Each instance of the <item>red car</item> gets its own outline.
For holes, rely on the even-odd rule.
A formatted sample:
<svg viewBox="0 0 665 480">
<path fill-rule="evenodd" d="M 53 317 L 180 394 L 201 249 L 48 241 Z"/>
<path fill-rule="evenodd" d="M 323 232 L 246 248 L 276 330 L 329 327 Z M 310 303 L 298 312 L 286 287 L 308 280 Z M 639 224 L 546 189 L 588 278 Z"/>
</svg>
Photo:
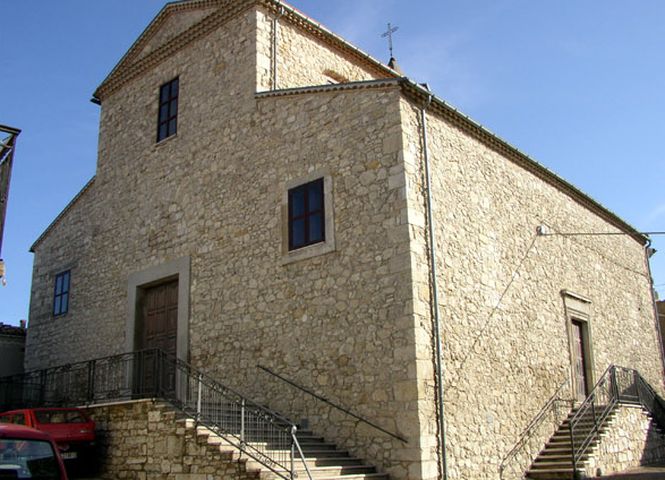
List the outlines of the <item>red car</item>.
<svg viewBox="0 0 665 480">
<path fill-rule="evenodd" d="M 12 425 L 2 424 L 0 428 L 0 479 L 25 479 L 64 480 L 68 479 L 64 465 L 54 441 L 48 434 L 34 429 L 18 425 Z"/>
<path fill-rule="evenodd" d="M 55 441 L 64 460 L 73 460 L 88 456 L 95 444 L 95 424 L 82 410 L 75 408 L 34 408 L 8 411 L 0 414 L 0 424 L 13 424 L 24 425 L 49 434 Z"/>
</svg>

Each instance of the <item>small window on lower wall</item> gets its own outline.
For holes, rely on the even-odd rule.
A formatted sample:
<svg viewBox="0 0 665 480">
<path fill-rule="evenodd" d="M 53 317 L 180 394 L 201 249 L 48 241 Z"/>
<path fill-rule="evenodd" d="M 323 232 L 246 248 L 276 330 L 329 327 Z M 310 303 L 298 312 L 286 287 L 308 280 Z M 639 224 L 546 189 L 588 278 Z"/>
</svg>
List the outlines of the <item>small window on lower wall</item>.
<svg viewBox="0 0 665 480">
<path fill-rule="evenodd" d="M 283 210 L 284 227 L 283 232 L 283 264 L 331 252 L 335 249 L 334 238 L 332 189 L 332 180 L 330 176 L 320 171 L 309 174 L 305 177 L 287 182 L 284 187 Z"/>
<path fill-rule="evenodd" d="M 56 274 L 55 279 L 54 289 L 53 312 L 53 316 L 65 315 L 68 311 L 70 287 L 71 271 L 69 270 Z"/>
</svg>

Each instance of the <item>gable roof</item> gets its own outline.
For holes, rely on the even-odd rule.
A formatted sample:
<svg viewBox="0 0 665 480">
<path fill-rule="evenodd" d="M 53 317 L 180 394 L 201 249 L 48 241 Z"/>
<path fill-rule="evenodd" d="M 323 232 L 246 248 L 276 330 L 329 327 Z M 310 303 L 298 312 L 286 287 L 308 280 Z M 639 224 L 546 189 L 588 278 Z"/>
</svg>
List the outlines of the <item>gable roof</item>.
<svg viewBox="0 0 665 480">
<path fill-rule="evenodd" d="M 388 80 L 392 79 L 399 84 L 406 95 L 413 100 L 423 103 L 432 98 L 431 110 L 451 121 L 456 125 L 543 180 L 557 188 L 576 201 L 643 244 L 647 244 L 647 238 L 617 215 L 561 177 L 427 90 L 351 44 L 322 25 L 281 0 L 181 0 L 167 3 L 130 48 L 94 93 L 94 98 L 102 99 L 195 40 L 211 32 L 220 25 L 252 7 L 261 6 L 285 20 L 341 51 Z M 160 46 L 144 55 L 140 55 L 165 24 L 173 15 L 184 12 L 207 10 L 213 12 L 187 27 Z M 346 88 L 344 83 L 334 86 L 317 86 L 268 92 L 258 95 L 263 96 L 325 91 Z M 386 86 L 384 80 L 345 84 L 350 88 L 357 88 Z M 64 210 L 35 243 L 34 248 L 64 213 Z M 67 207 L 66 211 L 87 188 L 89 183 Z"/>
<path fill-rule="evenodd" d="M 47 227 L 42 233 L 34 242 L 30 248 L 28 252 L 34 253 L 36 248 L 42 241 L 55 227 L 65 216 L 69 211 L 78 201 L 92 186 L 96 177 L 94 175 L 84 186 L 65 207 Z"/>
<path fill-rule="evenodd" d="M 227 21 L 247 10 L 256 6 L 261 6 L 285 20 L 350 56 L 378 74 L 393 78 L 401 76 L 388 66 L 349 43 L 320 24 L 293 7 L 280 0 L 182 0 L 166 4 L 96 90 L 93 95 L 93 99 L 100 101 L 120 88 L 126 83 L 139 76 L 194 41 L 208 34 Z M 173 15 L 180 13 L 209 10 L 210 14 L 184 28 L 160 46 L 141 56 L 141 54 Z"/>
</svg>

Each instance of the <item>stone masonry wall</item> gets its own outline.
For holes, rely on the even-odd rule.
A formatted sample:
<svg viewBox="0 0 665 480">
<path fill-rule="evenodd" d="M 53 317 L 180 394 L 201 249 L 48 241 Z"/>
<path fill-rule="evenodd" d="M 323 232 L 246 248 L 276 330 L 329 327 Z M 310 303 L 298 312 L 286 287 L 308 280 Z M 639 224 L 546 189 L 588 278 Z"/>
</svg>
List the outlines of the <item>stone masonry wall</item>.
<svg viewBox="0 0 665 480">
<path fill-rule="evenodd" d="M 205 209 L 215 205 L 220 199 L 202 195 L 204 182 L 213 189 L 208 195 L 216 195 L 213 177 L 189 176 L 190 170 L 204 164 L 223 165 L 225 153 L 218 138 L 230 141 L 240 133 L 234 119 L 239 110 L 253 107 L 254 81 L 253 42 L 254 16 L 248 12 L 185 49 L 144 76 L 128 84 L 102 103 L 97 174 L 94 182 L 55 225 L 37 247 L 34 261 L 29 332 L 27 342 L 26 368 L 33 369 L 120 353 L 126 350 L 127 282 L 129 274 L 188 254 L 198 248 L 211 248 L 212 243 L 198 244 L 204 233 L 214 236 L 213 225 L 204 219 Z M 178 75 L 181 88 L 177 135 L 156 144 L 158 87 Z M 54 273 L 72 267 L 70 309 L 66 315 L 54 318 L 52 314 Z M 189 209 L 195 203 L 200 209 Z M 219 44 L 225 49 L 212 47 Z"/>
<path fill-rule="evenodd" d="M 155 404 L 151 401 L 139 401 L 130 403 L 91 407 L 86 410 L 96 423 L 99 453 L 97 457 L 100 478 L 111 480 L 258 480 L 259 472 L 247 471 L 246 462 L 237 459 L 231 452 L 223 453 L 217 448 L 198 442 L 195 428 L 186 426 L 184 421 L 177 422 L 174 411 Z"/>
<path fill-rule="evenodd" d="M 387 429 L 407 437 L 408 445 L 360 425 L 348 418 L 330 417 L 319 425 L 309 416 L 313 429 L 399 478 L 406 478 L 418 444 L 418 427 L 411 404 L 415 381 L 410 365 L 414 355 L 412 318 L 404 312 L 411 298 L 408 276 L 408 233 L 403 223 L 403 174 L 399 165 L 399 140 L 398 89 L 259 99 L 255 127 L 245 140 L 254 168 L 248 171 L 231 159 L 228 168 L 235 173 L 231 178 L 221 177 L 217 186 L 223 194 L 244 185 L 253 185 L 248 195 L 238 198 L 229 197 L 219 210 L 209 212 L 209 221 L 218 221 L 224 238 L 214 248 L 192 257 L 198 292 L 194 298 L 191 321 L 191 361 L 262 398 L 287 415 L 299 410 L 283 409 L 284 396 L 271 394 L 279 388 L 256 369 L 256 364 L 263 364 L 345 406 Z M 285 183 L 318 172 L 332 179 L 335 251 L 296 262 L 284 263 L 282 199 L 286 191 Z"/>
<path fill-rule="evenodd" d="M 406 220 L 398 88 L 370 89 L 284 97 L 256 97 L 256 12 L 249 11 L 197 41 L 103 100 L 98 167 L 94 188 L 78 201 L 87 224 L 75 224 L 76 208 L 72 208 L 37 247 L 35 269 L 49 273 L 59 261 L 50 252 L 55 248 L 87 274 L 72 273 L 72 308 L 66 324 L 48 316 L 52 287 L 47 276 L 35 282 L 36 295 L 42 298 L 44 321 L 34 332 L 36 338 L 47 338 L 66 326 L 67 342 L 41 344 L 30 366 L 39 367 L 123 352 L 130 332 L 124 331 L 130 306 L 127 293 L 129 276 L 183 257 L 191 259 L 188 324 L 190 361 L 221 381 L 279 408 L 285 415 L 302 415 L 307 400 L 271 395 L 280 388 L 260 374 L 255 365 L 264 364 L 409 440 L 407 444 L 338 414 L 316 411 L 309 418 L 312 428 L 398 479 L 418 477 L 420 456 L 419 427 L 414 406 L 415 392 L 413 317 L 409 312 L 413 296 L 409 278 L 409 238 Z M 288 184 L 318 174 L 330 180 L 335 250 L 298 261 L 286 259 L 284 201 Z M 178 134 L 155 145 L 158 87 L 178 75 L 180 79 Z M 78 247 L 94 231 L 85 252 Z"/>
<path fill-rule="evenodd" d="M 277 85 L 273 85 L 271 77 L 272 61 L 272 42 L 273 16 L 259 9 L 257 23 L 257 41 L 258 55 L 257 59 L 258 91 L 271 90 L 318 85 L 324 85 L 332 81 L 336 82 L 370 80 L 387 77 L 386 75 L 368 67 L 359 65 L 357 62 L 310 34 L 306 33 L 283 17 L 279 20 L 278 29 L 277 67 L 278 76 Z"/>
<path fill-rule="evenodd" d="M 36 251 L 33 267 L 29 320 L 29 327 L 26 337 L 25 371 L 29 371 L 88 358 L 92 354 L 89 350 L 90 339 L 98 335 L 110 344 L 118 344 L 123 338 L 122 332 L 113 332 L 108 323 L 101 321 L 94 325 L 86 321 L 88 307 L 101 293 L 104 287 L 95 281 L 100 271 L 87 268 L 95 254 L 95 240 L 99 232 L 94 213 L 96 206 L 95 185 L 94 181 L 71 205 L 64 217 L 60 219 L 54 232 L 45 238 Z M 68 313 L 53 317 L 53 299 L 55 275 L 67 270 L 71 271 L 69 304 Z"/>
<path fill-rule="evenodd" d="M 595 477 L 599 473 L 606 475 L 623 471 L 633 467 L 661 463 L 665 458 L 665 435 L 659 431 L 657 425 L 641 407 L 625 406 L 619 406 L 599 444 L 590 454 L 590 459 L 584 464 L 584 472 L 589 477 Z"/>
<path fill-rule="evenodd" d="M 561 292 L 567 290 L 590 299 L 589 324 L 594 376 L 598 378 L 610 363 L 636 368 L 662 393 L 661 366 L 643 247 L 629 236 L 593 237 L 536 236 L 536 226 L 546 223 L 552 232 L 618 232 L 614 227 L 555 188 L 436 115 L 428 114 L 429 151 L 433 174 L 433 199 L 443 344 L 445 414 L 450 478 L 498 479 L 499 466 L 524 429 L 562 383 L 571 380 L 571 356 L 566 315 Z M 428 270 L 422 152 L 419 109 L 405 101 L 403 107 L 406 183 L 409 208 L 416 315 L 421 325 L 415 336 L 418 349 L 418 384 L 421 424 L 427 425 L 422 441 L 433 446 L 425 458 L 437 459 L 432 351 L 432 324 L 429 307 L 430 291 Z"/>
</svg>

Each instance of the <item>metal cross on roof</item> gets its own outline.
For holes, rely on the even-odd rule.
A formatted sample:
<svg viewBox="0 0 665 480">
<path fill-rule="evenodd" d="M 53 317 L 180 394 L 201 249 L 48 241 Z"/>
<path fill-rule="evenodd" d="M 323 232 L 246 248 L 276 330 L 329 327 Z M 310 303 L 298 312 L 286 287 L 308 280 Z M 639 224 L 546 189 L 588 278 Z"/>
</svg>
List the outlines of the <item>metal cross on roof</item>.
<svg viewBox="0 0 665 480">
<path fill-rule="evenodd" d="M 390 57 L 393 58 L 393 46 L 392 35 L 397 31 L 399 27 L 397 26 L 392 27 L 391 23 L 388 23 L 388 29 L 385 33 L 381 34 L 382 38 L 388 37 L 390 54 Z"/>
</svg>

